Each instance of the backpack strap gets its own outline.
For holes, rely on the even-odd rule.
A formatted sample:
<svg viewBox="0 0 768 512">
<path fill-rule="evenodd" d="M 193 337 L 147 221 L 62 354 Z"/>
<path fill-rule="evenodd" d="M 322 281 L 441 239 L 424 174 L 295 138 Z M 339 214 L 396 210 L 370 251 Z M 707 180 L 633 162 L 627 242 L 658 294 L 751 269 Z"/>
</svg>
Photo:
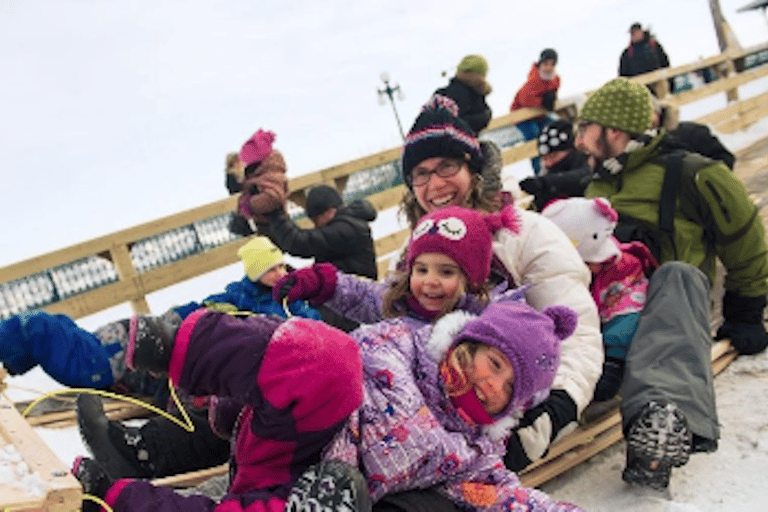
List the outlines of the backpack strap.
<svg viewBox="0 0 768 512">
<path fill-rule="evenodd" d="M 659 203 L 658 224 L 660 230 L 672 236 L 674 232 L 674 214 L 676 209 L 677 197 L 680 190 L 680 186 L 682 171 L 682 162 L 685 151 L 681 150 L 676 150 L 660 158 L 660 164 L 665 168 L 665 172 L 661 190 Z"/>
</svg>

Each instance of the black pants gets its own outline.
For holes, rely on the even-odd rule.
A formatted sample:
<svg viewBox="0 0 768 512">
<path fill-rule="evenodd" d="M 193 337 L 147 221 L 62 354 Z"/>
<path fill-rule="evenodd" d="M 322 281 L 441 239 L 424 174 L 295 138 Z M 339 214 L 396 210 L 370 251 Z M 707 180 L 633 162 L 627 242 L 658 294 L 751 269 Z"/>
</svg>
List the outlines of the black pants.
<svg viewBox="0 0 768 512">
<path fill-rule="evenodd" d="M 213 467 L 227 462 L 230 452 L 230 442 L 221 438 L 212 431 L 209 424 L 206 410 L 200 409 L 188 409 L 188 414 L 195 428 L 194 432 L 190 433 L 183 429 L 178 425 L 164 418 L 158 416 L 151 419 L 141 428 L 141 433 L 149 453 L 150 460 L 154 462 L 155 469 L 153 478 L 179 474 Z"/>
</svg>

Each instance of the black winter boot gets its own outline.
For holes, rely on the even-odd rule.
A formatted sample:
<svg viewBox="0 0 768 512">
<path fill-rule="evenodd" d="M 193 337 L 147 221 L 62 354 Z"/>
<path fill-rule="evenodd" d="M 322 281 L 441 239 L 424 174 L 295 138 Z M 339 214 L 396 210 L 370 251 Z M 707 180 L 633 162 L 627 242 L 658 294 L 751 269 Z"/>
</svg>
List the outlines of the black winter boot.
<svg viewBox="0 0 768 512">
<path fill-rule="evenodd" d="M 297 481 L 288 497 L 285 512 L 306 512 L 322 510 L 333 511 L 371 512 L 372 505 L 366 482 L 361 473 L 355 468 L 341 461 L 323 461 L 308 468 Z"/>
<path fill-rule="evenodd" d="M 78 457 L 74 462 L 71 472 L 77 479 L 83 487 L 83 494 L 93 496 L 103 500 L 112 485 L 114 481 L 97 461 L 87 458 Z M 82 512 L 99 512 L 101 506 L 97 503 L 84 497 L 82 503 Z"/>
<path fill-rule="evenodd" d="M 167 374 L 178 326 L 157 317 L 141 315 L 134 315 L 130 320 L 128 344 L 126 351 L 126 365 L 133 370 L 145 370 L 157 374 Z"/>
<path fill-rule="evenodd" d="M 125 478 L 148 478 L 152 476 L 146 467 L 142 467 L 134 453 L 126 444 L 125 438 L 131 437 L 115 430 L 121 430 L 112 425 L 115 424 L 127 429 L 118 422 L 110 421 L 105 415 L 101 399 L 95 395 L 81 394 L 77 400 L 77 408 L 78 422 L 81 438 L 95 459 L 103 466 L 105 471 L 114 479 Z M 131 429 L 138 433 L 138 429 Z"/>
<path fill-rule="evenodd" d="M 670 480 L 672 467 L 678 467 L 687 463 L 692 449 L 692 436 L 683 413 L 675 404 L 650 401 L 643 409 L 629 427 L 625 435 L 627 446 L 627 465 L 621 477 L 627 482 L 650 487 L 659 490 L 667 489 Z"/>
</svg>

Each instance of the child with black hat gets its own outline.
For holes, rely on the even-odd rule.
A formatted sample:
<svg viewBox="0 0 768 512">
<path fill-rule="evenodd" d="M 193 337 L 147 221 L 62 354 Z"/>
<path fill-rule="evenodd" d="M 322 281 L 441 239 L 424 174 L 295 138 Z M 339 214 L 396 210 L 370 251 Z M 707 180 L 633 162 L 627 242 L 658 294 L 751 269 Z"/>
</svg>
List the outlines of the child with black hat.
<svg viewBox="0 0 768 512">
<path fill-rule="evenodd" d="M 558 118 L 544 126 L 538 138 L 537 146 L 540 162 L 542 166 L 538 176 L 528 177 L 520 182 L 520 189 L 534 196 L 534 203 L 536 210 L 541 211 L 548 202 L 556 198 L 578 197 L 583 195 L 592 175 L 592 170 L 589 157 L 576 149 L 572 123 Z"/>
</svg>

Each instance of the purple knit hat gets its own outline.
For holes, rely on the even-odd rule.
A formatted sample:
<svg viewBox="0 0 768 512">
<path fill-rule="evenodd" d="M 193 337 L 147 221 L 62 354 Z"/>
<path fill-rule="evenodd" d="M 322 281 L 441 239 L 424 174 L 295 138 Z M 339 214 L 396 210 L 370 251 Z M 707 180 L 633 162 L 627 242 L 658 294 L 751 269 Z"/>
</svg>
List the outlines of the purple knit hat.
<svg viewBox="0 0 768 512">
<path fill-rule="evenodd" d="M 548 394 L 560 362 L 560 342 L 572 334 L 578 322 L 578 314 L 565 306 L 556 305 L 547 308 L 541 313 L 522 302 L 506 300 L 489 305 L 480 316 L 466 324 L 452 343 L 453 347 L 464 341 L 480 343 L 497 348 L 505 355 L 511 364 L 515 374 L 514 390 L 509 405 L 497 417 L 501 417 L 511 413 L 521 413 L 543 400 Z"/>
<path fill-rule="evenodd" d="M 275 139 L 275 134 L 271 131 L 267 131 L 260 129 L 246 141 L 239 152 L 240 159 L 246 168 L 252 164 L 262 162 L 272 151 L 272 145 Z"/>
<path fill-rule="evenodd" d="M 426 252 L 442 253 L 454 260 L 466 276 L 471 285 L 478 287 L 489 278 L 492 255 L 492 237 L 494 232 L 501 228 L 507 228 L 516 233 L 519 229 L 519 217 L 512 205 L 508 205 L 498 213 L 484 214 L 472 209 L 456 206 L 441 208 L 422 217 L 412 233 L 407 252 L 407 264 L 410 271 L 414 260 L 419 255 Z"/>
</svg>

